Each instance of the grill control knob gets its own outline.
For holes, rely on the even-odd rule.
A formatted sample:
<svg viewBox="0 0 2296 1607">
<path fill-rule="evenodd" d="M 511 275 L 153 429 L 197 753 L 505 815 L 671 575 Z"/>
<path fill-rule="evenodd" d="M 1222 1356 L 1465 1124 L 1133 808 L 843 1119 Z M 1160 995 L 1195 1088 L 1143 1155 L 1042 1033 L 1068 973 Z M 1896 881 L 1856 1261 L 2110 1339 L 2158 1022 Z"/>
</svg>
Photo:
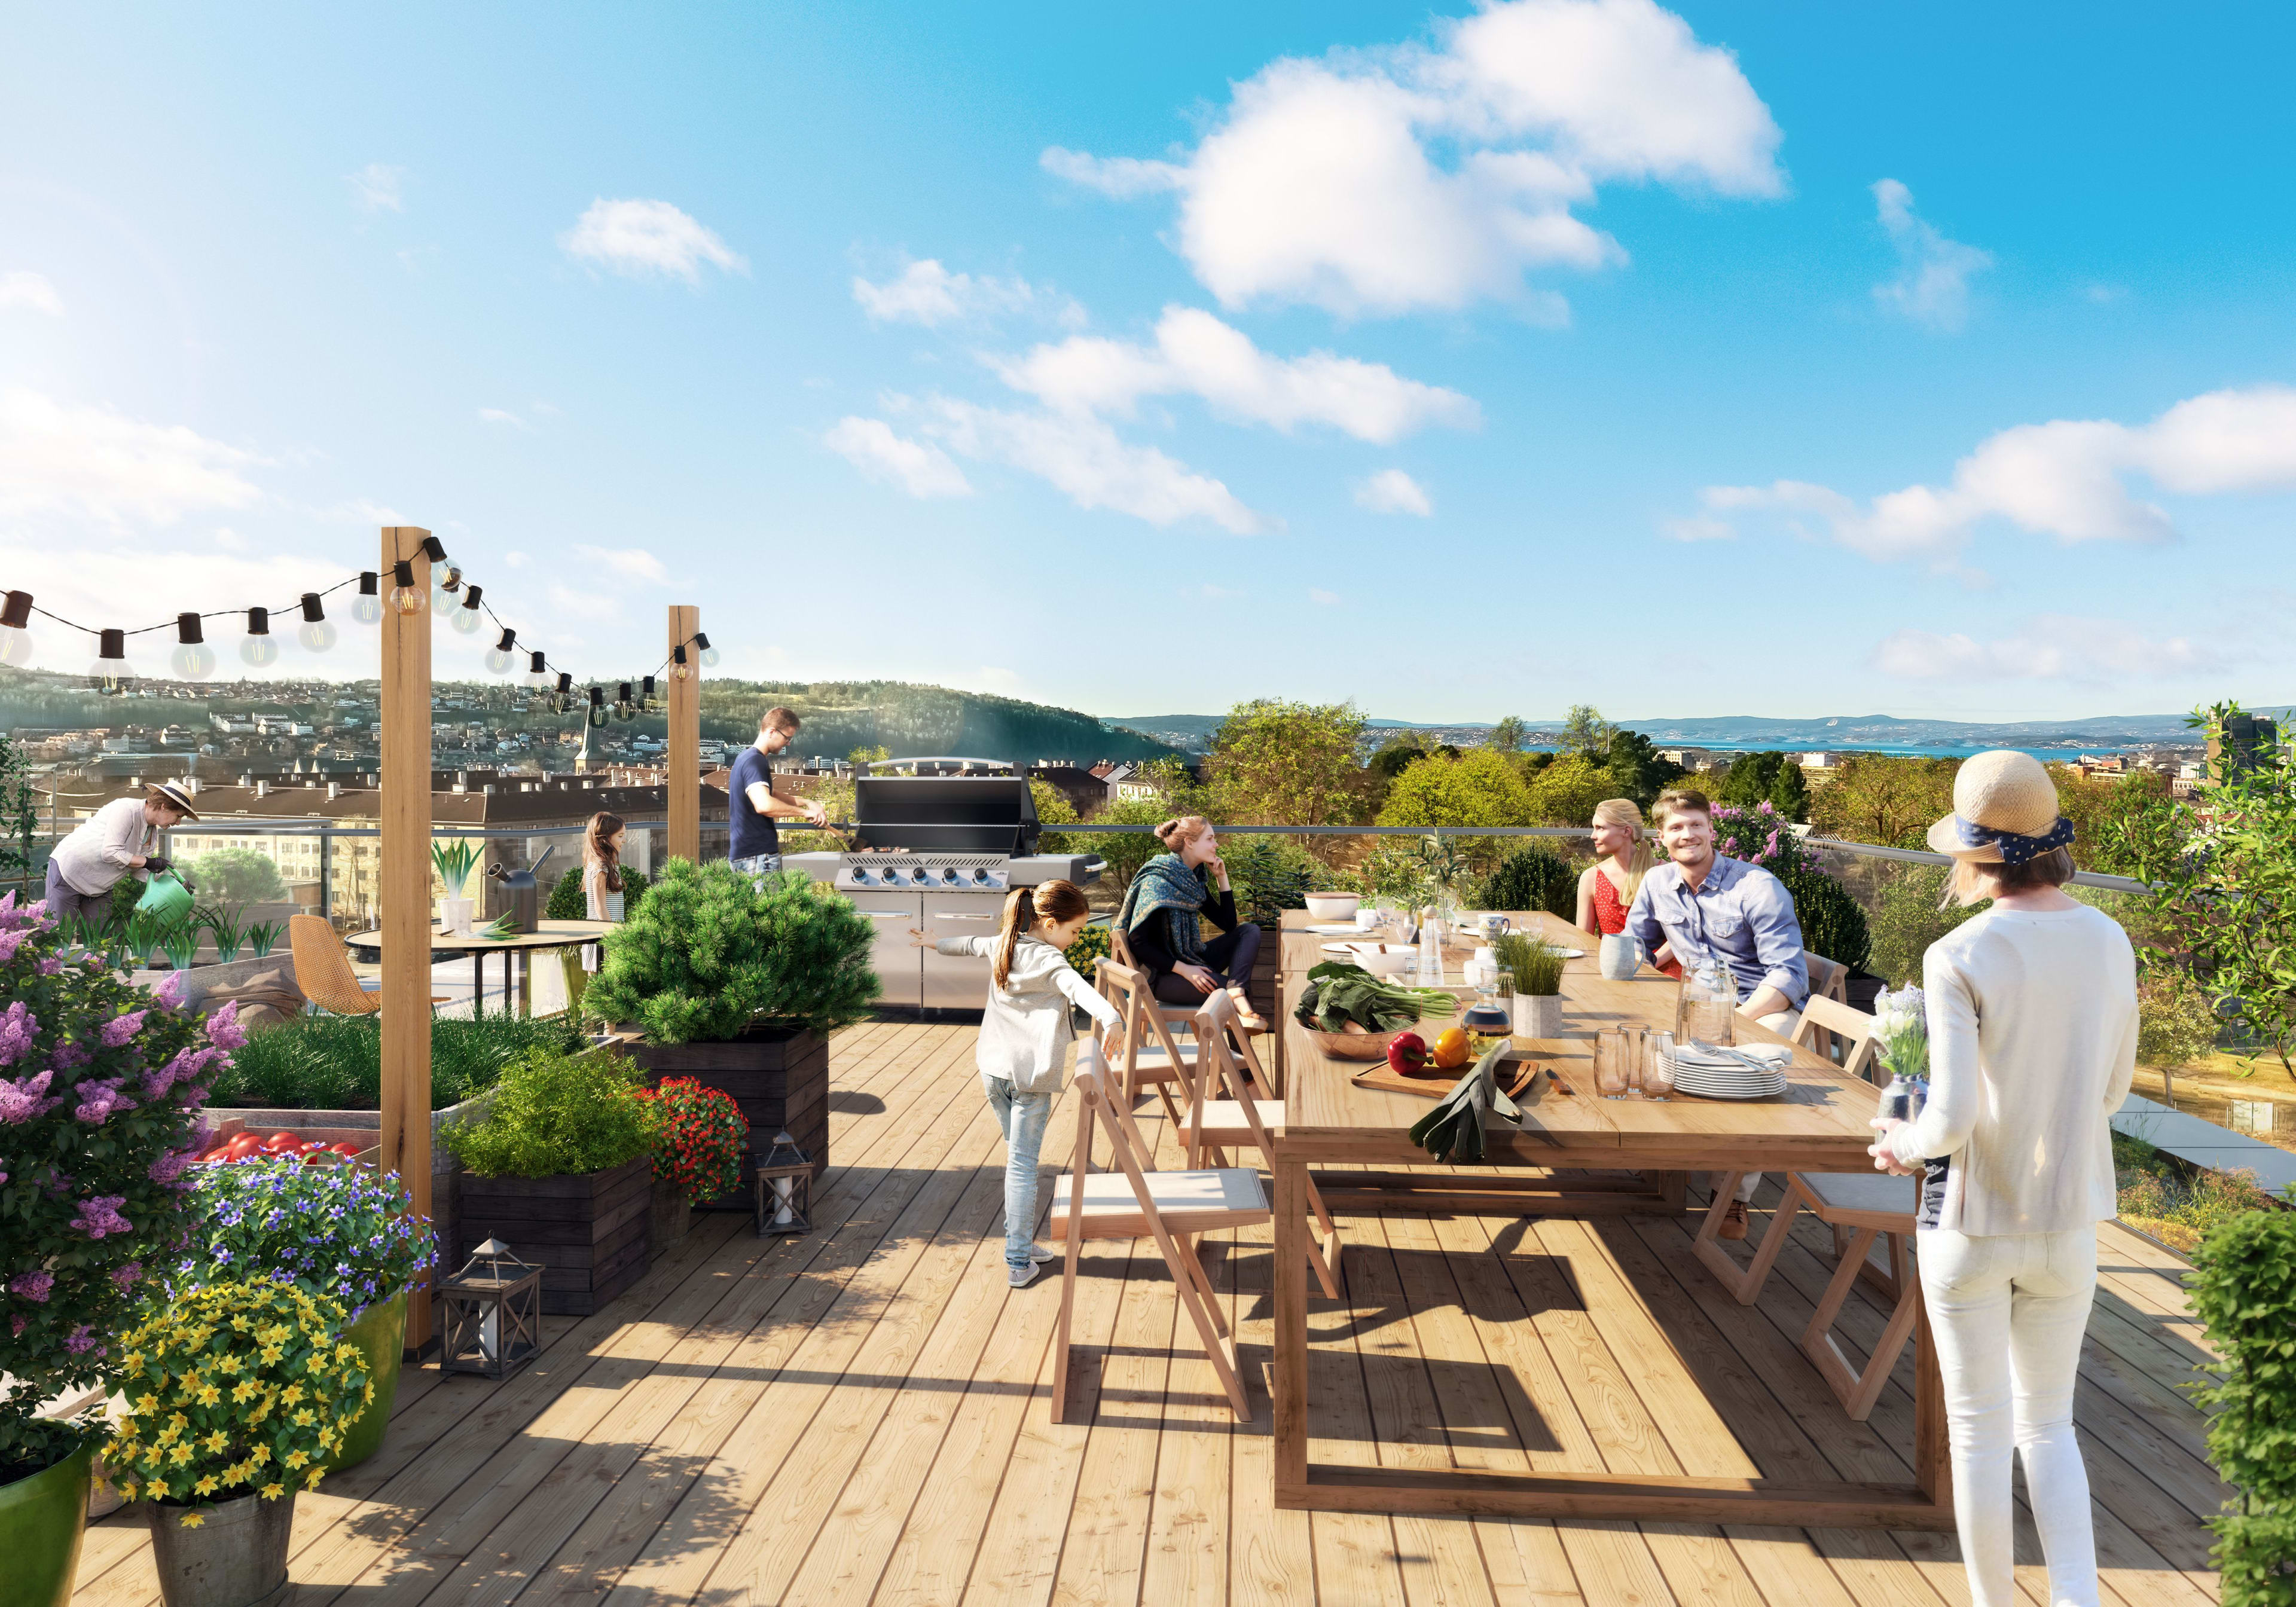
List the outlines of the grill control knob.
<svg viewBox="0 0 2296 1607">
<path fill-rule="evenodd" d="M 867 870 L 857 868 L 851 873 L 855 885 L 869 885 L 873 880 L 871 874 Z"/>
<path fill-rule="evenodd" d="M 977 885 L 983 886 L 988 885 L 990 880 L 988 871 L 984 868 L 975 868 L 972 873 L 972 881 Z"/>
</svg>

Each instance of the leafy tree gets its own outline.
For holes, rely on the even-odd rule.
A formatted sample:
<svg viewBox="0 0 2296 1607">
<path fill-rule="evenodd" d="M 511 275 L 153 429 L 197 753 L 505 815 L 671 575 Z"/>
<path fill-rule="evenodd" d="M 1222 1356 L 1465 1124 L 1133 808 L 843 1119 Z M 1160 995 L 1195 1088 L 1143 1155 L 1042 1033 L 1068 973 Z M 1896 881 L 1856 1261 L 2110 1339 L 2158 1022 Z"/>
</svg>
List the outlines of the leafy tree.
<svg viewBox="0 0 2296 1607">
<path fill-rule="evenodd" d="M 1553 826 L 1584 825 L 1590 822 L 1595 807 L 1606 799 L 1622 795 L 1617 780 L 1607 768 L 1581 754 L 1562 754 L 1529 778 L 1530 824 Z"/>
<path fill-rule="evenodd" d="M 37 793 L 31 784 L 29 765 L 22 746 L 0 729 L 0 878 L 24 881 L 29 887 L 32 870 L 33 840 L 38 826 Z"/>
<path fill-rule="evenodd" d="M 1411 767 L 1430 754 L 1424 740 L 1414 733 L 1393 737 L 1375 752 L 1366 766 L 1367 775 L 1383 786 L 1391 783 Z"/>
<path fill-rule="evenodd" d="M 1952 791 L 1958 760 L 1854 753 L 1844 761 L 1840 775 L 1812 796 L 1808 817 L 1816 835 L 1881 846 L 1919 847 L 1929 824 L 1952 811 Z"/>
<path fill-rule="evenodd" d="M 1378 824 L 1391 826 L 1521 826 L 1533 824 L 1531 795 L 1515 767 L 1506 758 L 1490 749 L 1475 749 L 1455 758 L 1430 757 L 1405 770 L 1390 787 Z"/>
<path fill-rule="evenodd" d="M 203 896 L 217 905 L 236 906 L 285 900 L 288 890 L 274 859 L 251 846 L 221 847 L 185 862 L 184 867 Z"/>
<path fill-rule="evenodd" d="M 553 887 L 543 912 L 545 918 L 555 920 L 586 920 L 586 901 L 582 886 L 583 868 L 579 864 L 569 867 Z M 648 885 L 648 878 L 641 872 L 627 865 L 622 867 L 625 919 L 635 911 Z"/>
<path fill-rule="evenodd" d="M 890 749 L 882 743 L 856 746 L 849 750 L 847 756 L 849 763 L 857 766 L 887 761 L 893 758 Z"/>
<path fill-rule="evenodd" d="M 1238 824 L 1335 824 L 1354 823 L 1360 812 L 1362 776 L 1355 755 L 1365 718 L 1352 705 L 1312 705 L 1276 700 L 1258 700 L 1235 706 L 1216 733 L 1204 768 L 1210 797 L 1219 818 Z"/>
<path fill-rule="evenodd" d="M 1589 705 L 1573 705 L 1569 711 L 1563 730 L 1562 745 L 1564 750 L 1578 754 L 1598 762 L 1608 753 L 1614 727 L 1602 717 L 1598 709 Z"/>
<path fill-rule="evenodd" d="M 1485 746 L 1504 753 L 1517 753 L 1527 745 L 1530 727 L 1521 718 L 1513 714 L 1504 717 L 1492 726 L 1486 739 Z"/>
<path fill-rule="evenodd" d="M 1709 792 L 1714 803 L 1751 809 L 1767 800 L 1786 757 L 1777 750 L 1739 754 Z"/>
<path fill-rule="evenodd" d="M 1630 798 L 1646 812 L 1660 791 L 1685 775 L 1682 766 L 1660 757 L 1652 740 L 1639 733 L 1621 728 L 1614 731 L 1609 743 L 1605 766 L 1619 790 L 1614 795 Z"/>
<path fill-rule="evenodd" d="M 1884 873 L 1870 921 L 1870 970 L 1894 988 L 1922 982 L 1923 956 L 1929 946 L 1980 912 L 1973 906 L 1939 907 L 1949 873 L 1946 867 L 1912 865 L 1892 868 Z"/>
<path fill-rule="evenodd" d="M 1136 824 L 1144 828 L 1136 832 L 1091 833 L 1088 839 L 1092 851 L 1106 860 L 1103 878 L 1107 884 L 1120 890 L 1128 885 L 1133 876 L 1149 858 L 1165 851 L 1162 845 L 1146 828 L 1168 817 L 1168 803 L 1154 799 L 1125 799 L 1108 805 L 1096 815 L 1098 824 Z"/>
<path fill-rule="evenodd" d="M 2052 764 L 2047 767 L 2057 789 L 2061 809 L 2075 824 L 2075 840 L 2070 848 L 2077 865 L 2083 869 L 2121 874 L 2139 874 L 2142 867 L 2126 845 L 2157 827 L 2157 818 L 2169 814 L 2174 801 L 2168 779 L 2156 771 L 2136 770 L 2120 776 L 2079 776 L 2068 766 Z"/>
<path fill-rule="evenodd" d="M 1077 822 L 1080 818 L 1066 796 L 1044 780 L 1032 778 L 1029 784 L 1040 824 L 1047 827 Z M 1039 850 L 1047 854 L 1060 854 L 1076 851 L 1071 846 L 1077 839 L 1048 829 L 1039 835 Z"/>
</svg>

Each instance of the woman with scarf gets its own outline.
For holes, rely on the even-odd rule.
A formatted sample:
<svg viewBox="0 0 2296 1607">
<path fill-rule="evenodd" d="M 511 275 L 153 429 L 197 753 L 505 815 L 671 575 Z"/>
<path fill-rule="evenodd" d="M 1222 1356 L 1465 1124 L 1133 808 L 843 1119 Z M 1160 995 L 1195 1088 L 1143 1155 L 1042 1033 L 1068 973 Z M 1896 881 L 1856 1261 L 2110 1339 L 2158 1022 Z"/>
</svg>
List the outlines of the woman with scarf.
<svg viewBox="0 0 2296 1607">
<path fill-rule="evenodd" d="M 1260 931 L 1257 924 L 1239 920 L 1229 877 L 1210 824 L 1202 816 L 1188 816 L 1165 821 L 1153 829 L 1168 851 L 1147 861 L 1129 884 L 1115 921 L 1136 962 L 1147 973 L 1154 996 L 1166 1003 L 1194 1006 L 1218 988 L 1228 992 L 1235 1003 L 1240 1023 L 1250 1031 L 1267 1031 L 1267 1022 L 1251 1009 L 1246 996 L 1259 946 Z M 1202 936 L 1201 919 L 1208 916 L 1223 931 L 1208 940 Z"/>
</svg>

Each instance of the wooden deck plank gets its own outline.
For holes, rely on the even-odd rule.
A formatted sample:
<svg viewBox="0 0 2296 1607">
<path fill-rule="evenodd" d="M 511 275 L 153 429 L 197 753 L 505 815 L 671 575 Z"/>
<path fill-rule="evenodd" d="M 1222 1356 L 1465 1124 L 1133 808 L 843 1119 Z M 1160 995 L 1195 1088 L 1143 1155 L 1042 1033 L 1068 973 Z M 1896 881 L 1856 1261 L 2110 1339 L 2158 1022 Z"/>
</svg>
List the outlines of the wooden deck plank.
<svg viewBox="0 0 2296 1607">
<path fill-rule="evenodd" d="M 1242 1375 L 1254 1412 L 1250 1422 L 1232 1428 L 1231 1506 L 1228 1587 L 1231 1607 L 1293 1607 L 1316 1599 L 1312 1557 L 1312 1526 L 1308 1512 L 1274 1506 L 1273 1415 L 1267 1375 L 1273 1348 L 1273 1230 L 1271 1223 L 1238 1230 L 1236 1236 L 1234 1320 Z"/>
<path fill-rule="evenodd" d="M 1350 1248 L 1343 1256 L 1339 1300 L 1325 1300 L 1310 1276 L 1308 1286 L 1308 1461 L 1372 1465 L 1379 1461 L 1362 1364 L 1354 1340 L 1362 1265 L 1357 1247 L 1372 1244 L 1382 1237 L 1376 1218 L 1340 1216 L 1335 1222 Z M 1310 1513 L 1312 1559 L 1319 1602 L 1381 1607 L 1405 1607 L 1406 1598 L 1393 1517 L 1318 1511 Z"/>
</svg>

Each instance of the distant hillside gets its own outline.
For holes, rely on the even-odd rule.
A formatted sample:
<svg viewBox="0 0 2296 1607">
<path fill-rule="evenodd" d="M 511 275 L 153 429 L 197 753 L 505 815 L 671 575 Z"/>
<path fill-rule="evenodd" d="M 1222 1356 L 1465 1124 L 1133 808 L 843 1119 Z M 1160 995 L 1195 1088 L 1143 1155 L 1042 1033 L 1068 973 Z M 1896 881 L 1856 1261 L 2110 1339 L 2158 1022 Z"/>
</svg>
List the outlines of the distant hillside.
<svg viewBox="0 0 2296 1607">
<path fill-rule="evenodd" d="M 1002 697 L 897 682 L 796 683 L 712 680 L 703 685 L 702 721 L 704 734 L 744 740 L 755 734 L 757 718 L 766 707 L 780 702 L 796 710 L 805 724 L 791 750 L 801 755 L 842 758 L 856 748 L 884 745 L 894 757 L 954 755 L 1026 762 L 1061 758 L 1088 765 L 1095 759 L 1141 760 L 1171 754 L 1178 745 L 1078 711 Z"/>
</svg>

